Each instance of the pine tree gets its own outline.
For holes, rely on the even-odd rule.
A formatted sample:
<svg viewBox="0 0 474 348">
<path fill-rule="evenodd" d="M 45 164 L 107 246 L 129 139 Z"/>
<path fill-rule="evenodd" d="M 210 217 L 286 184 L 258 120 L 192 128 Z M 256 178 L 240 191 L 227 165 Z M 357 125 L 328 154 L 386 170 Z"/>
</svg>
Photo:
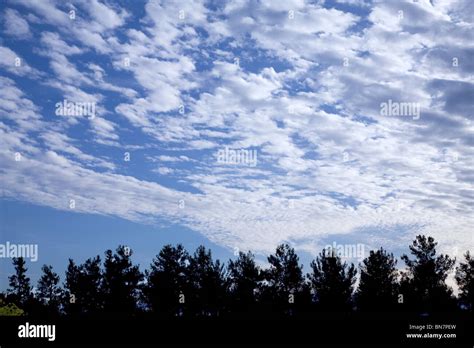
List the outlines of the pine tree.
<svg viewBox="0 0 474 348">
<path fill-rule="evenodd" d="M 105 254 L 102 290 L 104 295 L 104 306 L 105 312 L 109 314 L 113 313 L 127 316 L 135 314 L 138 308 L 137 306 L 139 297 L 139 285 L 143 278 L 143 274 L 139 271 L 139 267 L 132 264 L 131 260 L 132 250 L 124 246 L 119 246 L 113 254 L 111 250 L 107 250 Z"/>
<path fill-rule="evenodd" d="M 224 271 L 224 267 L 219 260 L 213 261 L 211 251 L 206 249 L 203 245 L 197 248 L 194 254 L 190 259 L 190 263 L 187 269 L 187 276 L 189 281 L 187 290 L 185 292 L 186 299 L 189 299 L 191 315 L 202 316 L 217 316 L 222 315 L 225 309 L 224 305 L 227 293 L 226 282 Z"/>
<path fill-rule="evenodd" d="M 303 266 L 299 264 L 299 258 L 293 249 L 287 244 L 282 244 L 277 247 L 275 254 L 268 257 L 270 267 L 263 272 L 265 281 L 262 287 L 262 301 L 267 309 L 280 314 L 291 315 L 295 314 L 296 304 L 303 305 L 309 298 L 309 292 L 306 286 L 302 270 Z"/>
<path fill-rule="evenodd" d="M 240 251 L 238 258 L 234 261 L 230 259 L 228 266 L 228 274 L 230 305 L 232 312 L 245 313 L 253 312 L 256 310 L 259 285 L 263 278 L 260 269 L 255 262 L 254 256 L 250 251 L 246 254 Z"/>
<path fill-rule="evenodd" d="M 59 284 L 60 277 L 53 270 L 52 266 L 43 265 L 42 270 L 43 273 L 41 277 L 38 282 L 37 290 L 37 294 L 43 306 L 45 306 L 49 315 L 59 315 L 60 306 L 62 295 L 62 290 Z"/>
<path fill-rule="evenodd" d="M 341 311 L 350 311 L 352 308 L 352 295 L 357 272 L 353 263 L 349 266 L 346 262 L 342 262 L 341 258 L 334 253 L 323 249 L 317 258 L 311 262 L 312 273 L 308 275 L 311 282 L 312 289 L 315 296 L 317 305 L 320 310 L 336 312 Z"/>
<path fill-rule="evenodd" d="M 437 244 L 432 237 L 427 237 L 419 234 L 413 242 L 413 244 L 409 247 L 414 259 L 410 259 L 407 255 L 402 255 L 402 260 L 406 263 L 407 271 L 403 275 L 401 287 L 401 293 L 405 298 L 406 309 L 426 313 L 453 310 L 455 306 L 455 302 L 452 293 L 452 289 L 447 286 L 445 282 L 449 272 L 454 268 L 455 260 L 446 255 L 442 255 L 436 256 L 436 248 Z"/>
<path fill-rule="evenodd" d="M 460 263 L 456 270 L 456 274 L 455 278 L 460 290 L 459 299 L 462 306 L 472 311 L 473 306 L 474 288 L 474 258 L 471 256 L 468 250 L 464 256 L 465 262 Z"/>
<path fill-rule="evenodd" d="M 23 257 L 19 257 L 12 260 L 15 270 L 15 274 L 9 277 L 9 284 L 10 288 L 7 291 L 10 295 L 11 300 L 21 308 L 25 308 L 29 303 L 32 297 L 32 291 L 30 283 L 30 278 L 26 276 L 27 269 L 25 266 L 25 261 Z"/>
<path fill-rule="evenodd" d="M 183 314 L 186 302 L 186 271 L 189 261 L 189 256 L 187 252 L 181 244 L 174 247 L 170 245 L 165 245 L 153 261 L 150 267 L 150 271 L 146 271 L 147 286 L 144 289 L 145 300 L 154 314 L 161 316 L 175 316 Z"/>
<path fill-rule="evenodd" d="M 77 266 L 71 258 L 69 262 L 66 273 L 66 277 L 64 286 L 65 290 L 63 301 L 63 306 L 67 314 L 72 315 L 90 315 L 100 313 L 103 309 L 103 295 L 101 289 L 103 276 L 101 268 L 101 260 L 99 256 L 91 258 L 81 265 Z"/>
<path fill-rule="evenodd" d="M 382 248 L 376 251 L 370 251 L 370 255 L 364 259 L 360 269 L 360 280 L 356 296 L 358 309 L 364 311 L 387 311 L 394 310 L 397 303 L 398 287 L 397 278 L 398 280 L 398 272 L 396 268 L 397 261 L 394 259 L 393 254 L 389 254 Z"/>
</svg>

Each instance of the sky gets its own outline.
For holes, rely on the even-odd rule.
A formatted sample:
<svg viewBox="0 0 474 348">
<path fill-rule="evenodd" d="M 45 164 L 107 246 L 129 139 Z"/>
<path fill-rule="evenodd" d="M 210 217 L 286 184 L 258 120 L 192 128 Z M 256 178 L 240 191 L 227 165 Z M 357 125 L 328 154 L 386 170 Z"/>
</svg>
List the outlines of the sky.
<svg viewBox="0 0 474 348">
<path fill-rule="evenodd" d="M 474 111 L 474 2 L 467 0 L 372 1 L 368 0 L 284 1 L 99 1 L 5 0 L 0 5 L 0 242 L 38 243 L 40 259 L 31 269 L 36 274 L 43 262 L 63 271 L 69 256 L 81 261 L 120 244 L 132 245 L 137 261 L 146 267 L 163 244 L 181 242 L 191 250 L 202 243 L 225 261 L 237 251 L 252 250 L 262 261 L 280 243 L 290 243 L 306 262 L 328 244 L 363 244 L 368 250 L 382 246 L 398 255 L 405 252 L 416 234 L 432 235 L 439 243 L 439 250 L 460 258 L 466 250 L 473 250 Z M 10 260 L 0 259 L 1 288 L 10 269 Z M 75 106 L 68 113 L 61 105 Z"/>
</svg>

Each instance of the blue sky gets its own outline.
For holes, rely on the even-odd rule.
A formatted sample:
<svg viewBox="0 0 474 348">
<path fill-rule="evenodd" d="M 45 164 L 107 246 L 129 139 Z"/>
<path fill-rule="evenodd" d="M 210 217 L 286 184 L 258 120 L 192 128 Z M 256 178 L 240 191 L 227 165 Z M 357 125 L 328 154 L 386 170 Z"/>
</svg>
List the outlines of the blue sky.
<svg viewBox="0 0 474 348">
<path fill-rule="evenodd" d="M 50 263 L 61 271 L 69 257 L 81 260 L 123 243 L 133 247 L 137 262 L 147 266 L 163 244 L 181 242 L 191 250 L 200 243 L 212 248 L 220 259 L 229 259 L 235 250 L 252 250 L 261 260 L 281 242 L 290 242 L 306 262 L 331 242 L 367 245 L 367 249 L 383 246 L 397 254 L 407 250 L 408 243 L 419 233 L 432 235 L 440 244 L 440 250 L 458 256 L 473 246 L 473 74 L 474 68 L 473 5 L 472 1 L 365 1 L 361 0 L 293 1 L 59 1 L 2 1 L 0 52 L 0 157 L 1 201 L 0 242 L 39 243 L 40 260 L 32 268 L 36 273 L 42 263 Z M 58 115 L 57 104 L 66 100 L 69 104 L 94 106 L 94 113 Z M 226 150 L 256 153 L 256 166 L 249 165 L 248 158 L 218 160 L 217 152 Z M 411 106 L 405 113 L 382 113 L 382 103 Z M 8 269 L 6 260 L 0 260 L 3 283 Z"/>
<path fill-rule="evenodd" d="M 0 204 L 0 215 L 2 223 L 0 227 L 0 234 L 2 238 L 2 244 L 6 241 L 17 244 L 38 244 L 38 259 L 35 263 L 27 260 L 28 273 L 34 284 L 41 274 L 41 265 L 46 264 L 55 265 L 55 270 L 63 277 L 69 258 L 73 258 L 77 262 L 82 262 L 91 257 L 99 255 L 103 258 L 105 250 L 110 249 L 114 250 L 118 245 L 127 245 L 133 250 L 133 259 L 143 271 L 148 267 L 152 259 L 163 245 L 182 243 L 188 251 L 193 252 L 199 245 L 203 244 L 212 249 L 214 257 L 226 261 L 233 256 L 233 252 L 206 240 L 196 232 L 179 226 L 155 226 L 135 223 L 115 217 L 108 217 L 89 214 L 76 214 L 72 212 L 64 212 L 49 208 L 4 199 Z M 12 274 L 13 269 L 10 258 L 0 258 L 0 289 L 6 289 L 8 285 L 8 276 Z"/>
</svg>

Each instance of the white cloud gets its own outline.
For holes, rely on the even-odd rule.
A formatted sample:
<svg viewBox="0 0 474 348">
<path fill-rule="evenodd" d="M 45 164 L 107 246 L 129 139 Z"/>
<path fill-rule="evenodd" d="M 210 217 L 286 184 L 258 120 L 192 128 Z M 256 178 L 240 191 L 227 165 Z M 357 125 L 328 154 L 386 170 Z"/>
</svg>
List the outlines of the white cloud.
<svg viewBox="0 0 474 348">
<path fill-rule="evenodd" d="M 173 169 L 166 167 L 160 167 L 156 169 L 155 172 L 159 173 L 161 175 L 168 175 L 173 173 L 174 171 Z"/>
<path fill-rule="evenodd" d="M 3 169 L 0 173 L 6 196 L 67 210 L 69 197 L 77 199 L 77 212 L 114 215 L 140 222 L 153 222 L 160 218 L 194 228 L 218 244 L 263 252 L 273 251 L 276 244 L 285 241 L 314 254 L 322 248 L 322 240 L 334 234 L 345 234 L 364 242 L 385 241 L 392 232 L 394 247 L 405 247 L 415 233 L 432 234 L 442 246 L 459 246 L 459 252 L 472 247 L 473 151 L 472 98 L 472 19 L 465 14 L 469 2 L 422 1 L 411 3 L 375 2 L 370 8 L 365 1 L 337 1 L 364 9 L 358 14 L 297 1 L 283 3 L 235 1 L 211 10 L 204 2 L 147 2 L 144 17 L 128 28 L 129 11 L 99 1 L 73 3 L 86 14 L 71 23 L 65 6 L 48 1 L 20 3 L 38 16 L 38 21 L 55 25 L 58 32 L 43 32 L 34 52 L 49 60 L 50 68 L 41 86 L 54 89 L 71 100 L 96 102 L 101 115 L 92 120 L 58 119 L 33 103 L 32 98 L 9 78 L 0 78 L 2 89 L 0 115 L 8 121 L 0 124 Z M 125 165 L 121 157 L 112 159 L 107 147 L 146 149 L 145 157 L 157 182 L 140 179 L 145 174 Z M 216 150 L 225 147 L 257 150 L 258 166 L 222 165 L 215 160 Z M 381 116 L 380 104 L 388 100 L 420 103 L 420 119 Z M 32 66 L 20 71 L 11 66 L 16 54 L 11 48 L 1 47 L 2 67 L 17 78 L 36 73 Z M 20 163 L 14 161 L 14 151 L 24 152 L 25 160 Z M 161 175 L 178 185 L 167 187 L 160 183 Z M 140 160 L 140 154 L 132 154 L 132 161 Z M 178 201 L 185 200 L 184 210 L 179 208 Z"/>
<path fill-rule="evenodd" d="M 17 11 L 10 9 L 5 9 L 4 26 L 4 33 L 10 36 L 20 39 L 26 39 L 31 37 L 31 34 L 28 23 L 25 19 L 23 19 Z"/>
<path fill-rule="evenodd" d="M 15 75 L 23 76 L 27 76 L 31 78 L 35 78 L 39 75 L 38 71 L 30 66 L 24 59 L 24 58 L 14 52 L 14 51 L 7 47 L 0 46 L 0 56 L 3 58 L 0 61 L 0 67 Z"/>
<path fill-rule="evenodd" d="M 0 114 L 3 119 L 8 119 L 14 122 L 21 130 L 32 130 L 41 128 L 41 121 L 40 110 L 32 101 L 28 99 L 22 91 L 18 88 L 13 80 L 5 77 L 0 77 L 0 88 L 1 92 L 0 96 L 1 100 L 0 107 Z"/>
</svg>

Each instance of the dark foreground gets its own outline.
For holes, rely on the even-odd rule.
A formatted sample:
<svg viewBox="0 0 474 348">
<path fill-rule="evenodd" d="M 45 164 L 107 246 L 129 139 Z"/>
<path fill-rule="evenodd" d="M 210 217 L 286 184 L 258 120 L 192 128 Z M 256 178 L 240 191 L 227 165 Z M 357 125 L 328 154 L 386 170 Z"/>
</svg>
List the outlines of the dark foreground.
<svg viewBox="0 0 474 348">
<path fill-rule="evenodd" d="M 472 318 L 469 313 L 443 314 L 427 317 L 399 315 L 395 314 L 343 314 L 329 313 L 304 319 L 184 319 L 162 320 L 139 318 L 126 320 L 120 319 L 62 319 L 50 321 L 21 317 L 0 318 L 1 336 L 0 343 L 2 348 L 28 345 L 37 346 L 73 344 L 84 346 L 91 344 L 99 344 L 128 345 L 132 346 L 149 344 L 160 345 L 184 345 L 213 344 L 223 346 L 231 344 L 252 345 L 269 345 L 282 344 L 286 346 L 305 345 L 317 346 L 323 345 L 334 345 L 351 346 L 362 344 L 376 344 L 376 346 L 425 346 L 472 347 L 473 341 Z M 51 324 L 55 325 L 54 341 L 47 338 L 19 337 L 19 326 L 26 323 L 39 325 Z"/>
</svg>

